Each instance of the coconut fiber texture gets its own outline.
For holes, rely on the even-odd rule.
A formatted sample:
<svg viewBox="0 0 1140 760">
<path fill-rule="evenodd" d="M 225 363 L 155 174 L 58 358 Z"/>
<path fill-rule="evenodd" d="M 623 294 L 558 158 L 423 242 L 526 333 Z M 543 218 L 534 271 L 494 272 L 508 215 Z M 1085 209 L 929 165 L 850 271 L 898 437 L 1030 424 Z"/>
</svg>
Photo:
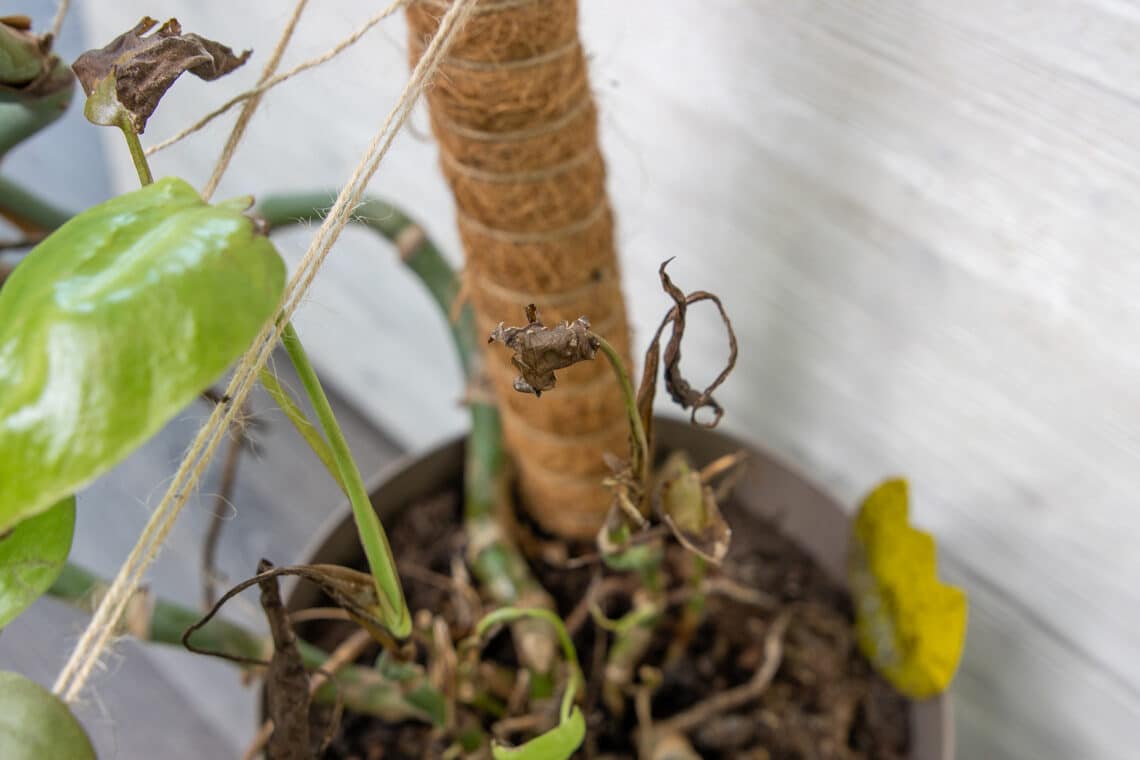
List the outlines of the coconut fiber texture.
<svg viewBox="0 0 1140 760">
<path fill-rule="evenodd" d="M 427 98 L 444 174 L 456 199 L 459 229 L 466 254 L 466 285 L 482 333 L 489 334 L 498 323 L 525 324 L 524 308 L 532 302 L 546 325 L 583 317 L 628 360 L 631 345 L 614 244 L 614 223 L 605 188 L 605 165 L 598 146 L 597 115 L 578 32 L 576 0 L 486 0 L 480 4 L 444 62 Z M 506 442 L 518 466 L 520 491 L 526 509 L 543 528 L 565 538 L 592 538 L 602 521 L 611 499 L 601 481 L 609 473 L 602 452 L 624 455 L 628 450 L 627 424 L 617 384 L 604 359 L 581 363 L 559 373 L 557 387 L 539 398 L 514 391 L 510 352 L 498 344 L 487 347 L 486 371 L 501 410 Z M 410 56 L 416 61 L 449 4 L 444 0 L 414 0 L 407 9 Z"/>
</svg>

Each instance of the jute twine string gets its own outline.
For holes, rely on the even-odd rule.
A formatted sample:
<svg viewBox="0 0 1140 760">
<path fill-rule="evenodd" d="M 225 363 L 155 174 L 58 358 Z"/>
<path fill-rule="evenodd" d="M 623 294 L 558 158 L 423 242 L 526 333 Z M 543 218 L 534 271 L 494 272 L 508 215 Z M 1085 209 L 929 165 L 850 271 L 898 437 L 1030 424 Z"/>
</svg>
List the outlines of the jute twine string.
<svg viewBox="0 0 1140 760">
<path fill-rule="evenodd" d="M 403 6 L 406 0 L 397 0 L 390 5 L 372 16 L 352 33 L 321 55 L 305 60 L 287 71 L 263 81 L 253 88 L 238 94 L 201 118 L 196 122 L 167 139 L 146 148 L 145 153 L 148 157 L 173 145 L 202 129 L 215 119 L 224 114 L 240 103 L 259 96 L 280 84 L 307 70 L 317 67 L 331 60 L 358 41 L 369 31 L 381 21 L 394 13 Z"/>
<path fill-rule="evenodd" d="M 526 304 L 534 302 L 547 325 L 583 316 L 628 358 L 629 335 L 614 246 L 613 219 L 605 189 L 605 164 L 598 147 L 597 118 L 577 27 L 576 0 L 501 0 L 482 4 L 441 66 L 441 74 L 427 95 L 443 173 L 456 200 L 459 232 L 466 252 L 468 288 L 479 328 L 488 331 L 500 322 L 521 324 Z M 513 391 L 514 371 L 507 350 L 490 346 L 485 366 L 502 414 L 505 441 L 517 460 L 520 486 L 526 508 L 544 528 L 567 538 L 593 537 L 610 503 L 602 481 L 609 473 L 602 453 L 624 454 L 628 449 L 626 419 L 618 387 L 605 360 L 583 363 L 560 372 L 557 387 L 540 399 Z M 450 4 L 447 0 L 412 0 L 407 7 L 410 56 L 415 59 Z"/>
<path fill-rule="evenodd" d="M 203 189 L 202 196 L 205 200 L 209 200 L 215 191 L 237 148 L 253 115 L 260 103 L 264 93 L 260 92 L 247 100 L 225 144 L 221 155 L 209 179 Z M 286 25 L 260 76 L 258 84 L 263 86 L 276 71 L 288 43 L 291 39 L 308 0 L 298 0 Z"/>
<path fill-rule="evenodd" d="M 50 26 L 50 33 L 53 39 L 58 41 L 59 35 L 69 10 L 71 4 L 70 0 L 60 0 L 57 9 Z"/>
<path fill-rule="evenodd" d="M 217 405 L 196 437 L 163 498 L 106 593 L 52 689 L 68 703 L 76 700 L 113 636 L 116 625 L 148 566 L 153 560 L 226 431 L 239 414 L 261 368 L 265 366 L 285 326 L 301 302 L 330 249 L 350 219 L 368 183 L 409 114 L 476 5 L 477 0 L 457 0 L 439 23 L 437 33 L 414 69 L 400 97 L 363 154 L 286 287 L 278 317 L 269 321 L 239 364 L 225 393 L 231 402 Z"/>
</svg>

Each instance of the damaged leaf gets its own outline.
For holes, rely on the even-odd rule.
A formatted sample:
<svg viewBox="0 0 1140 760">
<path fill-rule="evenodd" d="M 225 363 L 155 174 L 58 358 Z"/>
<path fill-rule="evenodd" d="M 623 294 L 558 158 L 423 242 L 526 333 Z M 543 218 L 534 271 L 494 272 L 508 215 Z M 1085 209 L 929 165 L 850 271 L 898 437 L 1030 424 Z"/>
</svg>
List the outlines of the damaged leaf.
<svg viewBox="0 0 1140 760">
<path fill-rule="evenodd" d="M 540 396 L 543 391 L 554 389 L 556 382 L 555 371 L 594 358 L 599 346 L 597 339 L 589 332 L 589 323 L 584 316 L 571 323 L 566 322 L 549 328 L 539 322 L 535 305 L 529 304 L 526 311 L 528 323 L 525 327 L 505 327 L 503 322 L 491 333 L 488 342 L 501 342 L 514 352 L 512 363 L 521 373 L 514 383 L 515 390 Z"/>
<path fill-rule="evenodd" d="M 674 452 L 667 460 L 660 471 L 657 498 L 657 508 L 662 518 L 682 545 L 711 563 L 719 565 L 727 554 L 732 534 L 731 528 L 722 515 L 712 489 L 702 481 L 701 473 L 692 467 L 684 452 Z"/>
<path fill-rule="evenodd" d="M 266 699 L 269 716 L 275 726 L 268 743 L 268 756 L 273 760 L 308 760 L 311 756 L 309 729 L 309 680 L 287 612 L 282 602 L 276 575 L 268 573 L 275 566 L 263 558 L 258 565 L 258 585 L 261 590 L 260 602 L 268 622 L 274 649 L 266 677 Z"/>
<path fill-rule="evenodd" d="M 51 35 L 38 35 L 31 33 L 31 20 L 24 16 L 8 16 L 0 18 L 0 158 L 16 145 L 58 119 L 66 110 L 73 96 L 75 79 L 70 70 L 52 51 Z"/>
<path fill-rule="evenodd" d="M 905 480 L 895 479 L 884 482 L 865 498 L 855 519 L 848 559 L 848 576 L 856 609 L 856 635 L 861 650 L 898 691 L 916 700 L 933 696 L 947 689 L 957 668 L 965 644 L 968 598 L 962 589 L 941 583 L 937 578 L 936 546 L 932 535 L 912 527 L 908 521 L 908 488 Z"/>
<path fill-rule="evenodd" d="M 673 400 L 685 409 L 692 408 L 691 422 L 711 428 L 716 426 L 723 414 L 723 409 L 710 394 L 723 382 L 734 367 L 737 357 L 737 341 L 731 322 L 719 298 L 705 291 L 695 291 L 687 295 L 674 285 L 665 270 L 672 258 L 662 263 L 659 271 L 662 287 L 675 303 L 656 331 L 645 356 L 642 380 L 638 393 L 638 409 L 648 434 L 651 429 L 657 370 L 661 358 L 660 341 L 665 326 L 672 324 L 672 332 L 664 352 L 665 384 Z M 699 392 L 682 376 L 680 368 L 681 343 L 686 327 L 687 306 L 706 300 L 714 303 L 726 328 L 730 350 L 726 365 L 712 382 Z M 697 421 L 697 411 L 706 407 L 713 410 L 714 418 L 708 424 Z"/>
<path fill-rule="evenodd" d="M 170 19 L 153 34 L 144 37 L 158 22 L 145 16 L 134 28 L 117 37 L 105 47 L 83 53 L 72 66 L 88 98 L 85 114 L 91 122 L 102 125 L 121 126 L 125 118 L 137 134 L 143 133 L 146 123 L 166 91 L 182 73 L 187 71 L 205 81 L 213 81 L 243 65 L 252 52 L 248 50 L 238 55 L 229 47 L 191 33 L 183 34 L 178 20 Z"/>
</svg>

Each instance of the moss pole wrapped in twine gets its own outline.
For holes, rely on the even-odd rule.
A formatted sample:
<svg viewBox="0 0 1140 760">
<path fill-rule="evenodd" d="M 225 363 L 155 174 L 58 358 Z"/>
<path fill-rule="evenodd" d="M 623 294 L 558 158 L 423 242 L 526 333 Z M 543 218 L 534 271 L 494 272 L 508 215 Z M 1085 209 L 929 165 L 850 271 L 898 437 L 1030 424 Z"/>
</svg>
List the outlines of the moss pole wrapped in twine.
<svg viewBox="0 0 1140 760">
<path fill-rule="evenodd" d="M 578 34 L 576 0 L 483 0 L 460 35 L 427 97 L 444 174 L 456 198 L 460 234 L 465 248 L 469 292 L 482 332 L 487 335 L 498 323 L 524 324 L 524 306 L 533 302 L 546 325 L 583 316 L 629 360 L 629 335 L 614 246 L 613 220 L 605 189 L 605 165 L 598 146 L 597 117 Z M 601 455 L 606 451 L 623 455 L 628 449 L 628 433 L 620 393 L 605 361 L 587 362 L 560 372 L 557 388 L 539 399 L 512 390 L 514 373 L 508 352 L 495 345 L 488 349 L 487 368 L 501 410 L 507 444 L 518 464 L 521 493 L 527 510 L 547 530 L 566 538 L 588 538 L 597 531 L 610 502 L 601 480 L 609 473 Z M 410 55 L 416 61 L 449 3 L 445 0 L 413 0 L 407 9 Z"/>
</svg>

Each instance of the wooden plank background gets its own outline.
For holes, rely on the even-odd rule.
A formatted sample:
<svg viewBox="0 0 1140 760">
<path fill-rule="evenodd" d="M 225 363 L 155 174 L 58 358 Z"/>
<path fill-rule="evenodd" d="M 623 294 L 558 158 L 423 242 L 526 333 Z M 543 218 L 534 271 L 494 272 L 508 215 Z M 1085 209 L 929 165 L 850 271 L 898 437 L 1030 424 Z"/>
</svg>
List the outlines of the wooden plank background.
<svg viewBox="0 0 1140 760">
<path fill-rule="evenodd" d="M 886 474 L 904 473 L 912 480 L 915 518 L 940 537 L 945 575 L 968 588 L 972 603 L 968 651 L 956 688 L 961 758 L 1118 758 L 1131 756 L 1140 733 L 1140 551 L 1140 512 L 1134 507 L 1140 480 L 1140 299 L 1140 6 L 1121 0 L 740 0 L 582 1 L 583 28 L 597 94 L 633 324 L 642 345 L 666 304 L 654 282 L 657 263 L 673 255 L 677 283 L 718 291 L 735 317 L 743 356 L 722 394 L 728 428 L 792 461 L 849 504 Z M 332 255 L 299 324 L 327 376 L 367 417 L 404 445 L 417 450 L 461 428 L 459 387 L 443 329 L 428 302 L 382 244 L 352 233 Z M 218 195 L 336 186 L 347 174 L 407 76 L 401 19 L 392 19 L 327 68 L 304 75 L 268 97 Z M 258 51 L 253 64 L 219 85 L 180 81 L 145 136 L 157 141 L 254 80 L 291 4 L 176 1 L 160 5 L 192 30 Z M 453 213 L 420 112 L 373 182 L 373 190 L 405 205 L 458 261 Z M 323 0 L 310 8 L 285 65 L 324 51 L 379 4 Z M 154 3 L 124 0 L 112 3 L 77 2 L 76 18 L 93 45 L 131 26 Z M 204 181 L 226 130 L 221 124 L 156 158 L 155 170 Z M 709 375 L 725 348 L 710 319 L 695 328 L 684 357 Z M 103 143 L 114 184 L 124 190 L 135 183 L 120 144 Z M 295 261 L 307 238 L 299 232 L 285 245 Z"/>
</svg>

